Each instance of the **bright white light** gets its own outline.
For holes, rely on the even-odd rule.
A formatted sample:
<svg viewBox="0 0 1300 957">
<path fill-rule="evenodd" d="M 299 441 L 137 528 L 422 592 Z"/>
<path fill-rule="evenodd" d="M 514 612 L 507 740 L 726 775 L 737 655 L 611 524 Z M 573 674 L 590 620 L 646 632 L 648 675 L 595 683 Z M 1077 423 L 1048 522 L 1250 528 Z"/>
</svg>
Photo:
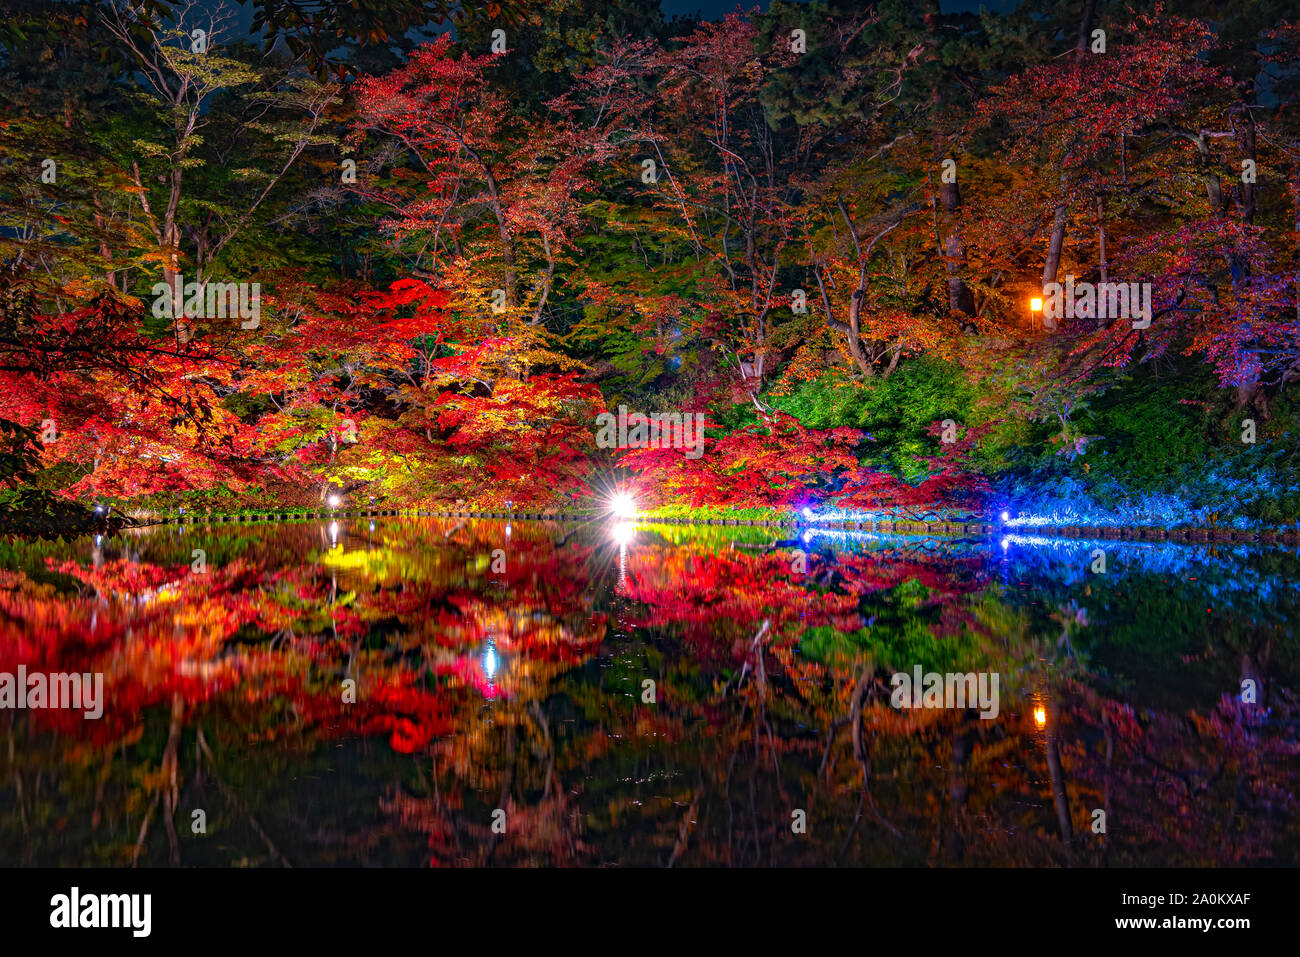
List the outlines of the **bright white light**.
<svg viewBox="0 0 1300 957">
<path fill-rule="evenodd" d="M 1001 521 L 1005 522 L 1009 521 L 1010 517 L 1008 510 L 1003 510 L 1000 515 Z"/>
<path fill-rule="evenodd" d="M 482 668 L 485 676 L 489 682 L 493 681 L 499 666 L 499 659 L 494 646 L 490 644 L 482 657 Z"/>
<path fill-rule="evenodd" d="M 805 518 L 810 520 L 814 518 L 814 514 L 810 508 L 804 506 L 802 513 Z"/>
<path fill-rule="evenodd" d="M 99 505 L 94 509 L 98 513 L 102 513 L 104 510 L 104 506 L 100 505 Z"/>
<path fill-rule="evenodd" d="M 625 547 L 633 541 L 635 536 L 635 525 L 628 522 L 620 522 L 612 527 L 611 532 L 611 537 L 616 544 Z"/>
<path fill-rule="evenodd" d="M 617 493 L 610 500 L 610 508 L 613 515 L 617 518 L 630 518 L 636 515 L 636 503 L 632 496 L 626 493 Z"/>
<path fill-rule="evenodd" d="M 1010 542 L 1006 537 L 1001 540 L 1001 546 L 1004 551 L 1008 549 Z"/>
<path fill-rule="evenodd" d="M 505 528 L 505 534 L 507 538 L 511 537 L 512 530 L 511 526 L 508 522 Z"/>
<path fill-rule="evenodd" d="M 339 529 L 337 522 L 332 522 L 329 527 L 329 533 L 332 541 L 336 540 L 338 535 Z"/>
<path fill-rule="evenodd" d="M 331 495 L 328 499 L 328 503 L 331 508 L 337 508 L 341 503 L 341 498 L 337 495 Z"/>
</svg>

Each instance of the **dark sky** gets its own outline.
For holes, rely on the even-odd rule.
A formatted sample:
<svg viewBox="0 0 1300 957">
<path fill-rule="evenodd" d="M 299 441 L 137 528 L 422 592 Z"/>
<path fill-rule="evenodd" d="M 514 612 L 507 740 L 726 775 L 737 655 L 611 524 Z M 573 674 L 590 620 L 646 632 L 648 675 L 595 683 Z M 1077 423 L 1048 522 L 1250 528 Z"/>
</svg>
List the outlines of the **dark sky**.
<svg viewBox="0 0 1300 957">
<path fill-rule="evenodd" d="M 717 19 L 740 6 L 745 9 L 757 6 L 764 10 L 770 6 L 770 0 L 751 0 L 739 4 L 734 0 L 661 0 L 661 8 L 666 18 L 681 14 L 692 14 L 698 11 L 708 19 Z M 982 6 L 996 12 L 1008 10 L 1016 5 L 1017 0 L 939 0 L 942 12 L 975 12 Z"/>
<path fill-rule="evenodd" d="M 700 13 L 707 19 L 719 19 L 724 15 L 739 8 L 748 9 L 756 6 L 765 11 L 770 5 L 770 0 L 680 0 L 661 0 L 661 9 L 667 19 L 677 15 Z M 975 12 L 982 6 L 994 11 L 1004 11 L 1013 8 L 1019 0 L 940 0 L 940 9 L 945 12 Z M 251 28 L 252 14 L 251 6 L 241 0 L 230 0 L 241 8 L 238 22 L 246 29 Z M 200 7 L 216 7 L 220 0 L 199 0 Z"/>
</svg>

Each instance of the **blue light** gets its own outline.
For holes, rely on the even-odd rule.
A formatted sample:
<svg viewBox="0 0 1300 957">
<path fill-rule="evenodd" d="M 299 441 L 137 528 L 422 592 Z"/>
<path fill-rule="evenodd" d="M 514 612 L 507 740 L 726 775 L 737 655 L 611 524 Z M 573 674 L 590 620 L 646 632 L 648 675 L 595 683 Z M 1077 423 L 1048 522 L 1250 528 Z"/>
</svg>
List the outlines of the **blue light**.
<svg viewBox="0 0 1300 957">
<path fill-rule="evenodd" d="M 1017 502 L 1019 515 L 1007 523 L 1010 527 L 1061 526 L 1106 527 L 1200 527 L 1222 523 L 1222 496 L 1240 489 L 1240 494 L 1252 498 L 1281 491 L 1282 483 L 1265 470 L 1244 479 L 1213 467 L 1199 474 L 1196 486 L 1182 486 L 1171 492 L 1136 492 L 1111 479 L 1086 483 L 1068 478 L 1058 478 L 1051 482 L 1018 486 L 1006 495 Z M 1228 523 L 1237 528 L 1249 528 L 1253 523 L 1245 517 L 1237 516 Z"/>
</svg>

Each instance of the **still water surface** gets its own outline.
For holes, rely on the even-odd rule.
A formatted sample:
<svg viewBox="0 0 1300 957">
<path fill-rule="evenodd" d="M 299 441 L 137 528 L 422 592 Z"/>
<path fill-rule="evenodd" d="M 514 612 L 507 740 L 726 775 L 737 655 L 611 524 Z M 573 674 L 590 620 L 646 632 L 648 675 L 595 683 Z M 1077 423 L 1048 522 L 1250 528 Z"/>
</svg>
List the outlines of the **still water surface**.
<svg viewBox="0 0 1300 957">
<path fill-rule="evenodd" d="M 6 865 L 359 866 L 1294 865 L 1300 849 L 1297 554 L 1285 550 L 1011 539 L 933 539 L 771 529 L 494 521 L 356 519 L 243 526 L 167 526 L 69 542 L 0 539 L 0 672 L 104 674 L 103 717 L 58 710 L 0 710 L 0 862 Z M 932 673 L 997 676 L 997 717 L 980 718 L 979 707 L 894 708 L 892 675 Z"/>
</svg>

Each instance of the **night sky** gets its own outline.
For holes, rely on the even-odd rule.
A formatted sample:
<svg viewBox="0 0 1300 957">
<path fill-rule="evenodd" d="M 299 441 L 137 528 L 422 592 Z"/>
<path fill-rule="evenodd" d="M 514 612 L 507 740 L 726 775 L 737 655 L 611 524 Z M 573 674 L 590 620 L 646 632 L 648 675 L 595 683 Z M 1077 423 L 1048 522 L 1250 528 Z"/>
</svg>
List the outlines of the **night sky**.
<svg viewBox="0 0 1300 957">
<path fill-rule="evenodd" d="M 745 3 L 739 4 L 725 0 L 662 0 L 661 7 L 666 19 L 676 15 L 686 15 L 698 12 L 708 19 L 717 19 L 739 7 L 746 9 L 757 6 L 764 11 L 770 6 L 770 2 Z M 943 12 L 976 11 L 982 6 L 995 11 L 1006 11 L 1015 7 L 1019 0 L 941 0 L 940 7 Z"/>
<path fill-rule="evenodd" d="M 731 11 L 751 9 L 756 6 L 765 11 L 770 5 L 770 0 L 750 0 L 741 4 L 734 0 L 662 0 L 661 6 L 665 19 L 698 13 L 707 19 L 719 19 Z M 1013 9 L 1020 0 L 940 0 L 940 7 L 943 12 L 976 11 L 982 7 L 1003 12 Z M 241 3 L 238 22 L 250 30 L 253 14 L 251 3 Z M 222 0 L 200 0 L 199 7 L 215 8 L 221 4 Z M 440 32 L 434 29 L 431 33 Z"/>
</svg>

